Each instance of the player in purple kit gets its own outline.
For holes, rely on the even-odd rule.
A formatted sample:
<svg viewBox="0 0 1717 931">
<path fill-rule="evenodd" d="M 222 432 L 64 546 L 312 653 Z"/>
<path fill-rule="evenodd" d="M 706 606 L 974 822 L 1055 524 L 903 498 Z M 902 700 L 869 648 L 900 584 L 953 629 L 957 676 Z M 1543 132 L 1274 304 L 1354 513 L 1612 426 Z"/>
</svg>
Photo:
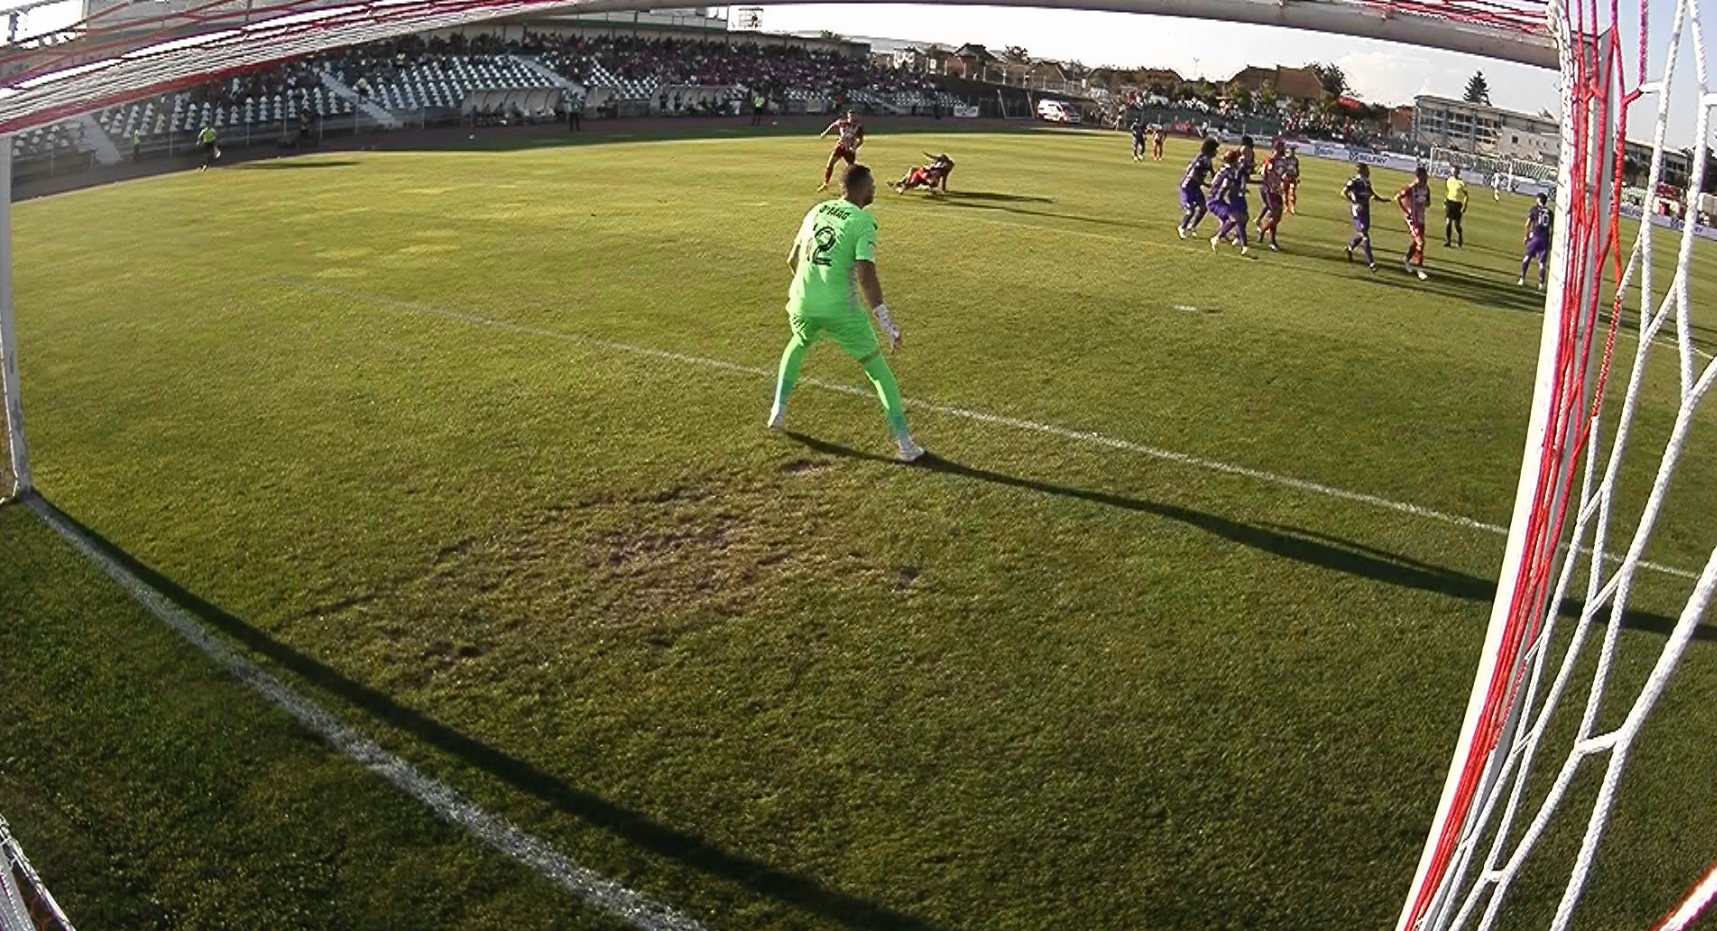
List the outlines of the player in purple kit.
<svg viewBox="0 0 1717 931">
<path fill-rule="evenodd" d="M 1538 288 L 1542 290 L 1546 281 L 1548 260 L 1550 255 L 1553 214 L 1548 204 L 1548 195 L 1541 193 L 1527 215 L 1525 234 L 1525 255 L 1522 261 L 1518 285 L 1525 286 L 1529 264 L 1536 259 L 1539 264 Z"/>
<path fill-rule="evenodd" d="M 1195 230 L 1208 211 L 1207 201 L 1204 189 L 1205 182 L 1215 170 L 1214 161 L 1219 145 L 1215 139 L 1208 138 L 1202 143 L 1200 153 L 1188 166 L 1183 176 L 1180 187 L 1180 199 L 1183 210 L 1183 219 L 1178 229 L 1178 235 L 1182 239 Z"/>
<path fill-rule="evenodd" d="M 1236 149 L 1225 153 L 1222 167 L 1212 179 L 1209 197 L 1210 210 L 1223 222 L 1218 232 L 1210 241 L 1213 251 L 1218 249 L 1222 242 L 1232 240 L 1239 248 L 1242 255 L 1248 254 L 1247 235 L 1248 207 L 1246 200 L 1243 151 Z"/>
<path fill-rule="evenodd" d="M 1356 166 L 1356 173 L 1342 189 L 1342 196 L 1351 204 L 1352 222 L 1355 234 L 1346 248 L 1347 259 L 1352 262 L 1355 248 L 1363 248 L 1363 253 L 1369 269 L 1375 272 L 1377 267 L 1374 259 L 1370 238 L 1370 227 L 1371 223 L 1370 206 L 1373 202 L 1387 202 L 1386 198 L 1379 196 L 1372 185 L 1368 165 L 1361 163 Z"/>
</svg>

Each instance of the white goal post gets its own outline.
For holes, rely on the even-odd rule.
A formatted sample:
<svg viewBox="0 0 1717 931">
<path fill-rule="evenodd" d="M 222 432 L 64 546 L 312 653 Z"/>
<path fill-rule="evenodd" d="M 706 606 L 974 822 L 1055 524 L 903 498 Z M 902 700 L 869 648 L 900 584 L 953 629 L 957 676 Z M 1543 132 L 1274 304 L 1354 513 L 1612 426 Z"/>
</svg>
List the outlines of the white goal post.
<svg viewBox="0 0 1717 931">
<path fill-rule="evenodd" d="M 12 140 L 10 136 L 0 136 L 0 146 L 5 147 L 0 157 L 0 409 L 3 413 L 6 432 L 6 468 L 0 468 L 0 502 L 29 492 L 33 488 L 24 428 L 13 301 L 11 250 L 11 202 Z"/>
</svg>

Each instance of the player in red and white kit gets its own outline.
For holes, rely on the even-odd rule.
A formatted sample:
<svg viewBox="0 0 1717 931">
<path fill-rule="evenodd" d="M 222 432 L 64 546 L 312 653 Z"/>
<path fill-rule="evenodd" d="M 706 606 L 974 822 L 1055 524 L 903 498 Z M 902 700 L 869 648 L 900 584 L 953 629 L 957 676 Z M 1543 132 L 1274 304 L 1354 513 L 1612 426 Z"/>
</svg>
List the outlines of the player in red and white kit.
<svg viewBox="0 0 1717 931">
<path fill-rule="evenodd" d="M 907 174 L 893 185 L 900 194 L 918 187 L 927 187 L 933 192 L 947 193 L 947 178 L 955 166 L 953 160 L 944 153 L 935 155 L 926 152 L 927 164 L 909 168 Z"/>
<path fill-rule="evenodd" d="M 1402 209 L 1410 235 L 1410 244 L 1404 264 L 1406 271 L 1424 281 L 1428 277 L 1424 270 L 1425 222 L 1431 197 L 1427 169 L 1422 166 L 1415 171 L 1415 180 L 1400 191 L 1395 199 L 1398 206 Z"/>
<path fill-rule="evenodd" d="M 1262 210 L 1257 224 L 1259 240 L 1266 241 L 1272 251 L 1279 251 L 1277 241 L 1277 230 L 1285 212 L 1285 175 L 1284 164 L 1286 156 L 1285 145 L 1279 138 L 1275 143 L 1272 154 L 1266 158 L 1260 175 L 1260 190 L 1262 202 Z"/>
<path fill-rule="evenodd" d="M 855 162 L 858 150 L 864 143 L 865 130 L 851 111 L 847 111 L 844 116 L 834 121 L 820 134 L 819 138 L 826 138 L 832 133 L 837 133 L 837 140 L 826 165 L 822 183 L 818 191 L 826 190 L 830 183 L 835 164 L 840 160 L 845 160 L 850 168 Z"/>
</svg>

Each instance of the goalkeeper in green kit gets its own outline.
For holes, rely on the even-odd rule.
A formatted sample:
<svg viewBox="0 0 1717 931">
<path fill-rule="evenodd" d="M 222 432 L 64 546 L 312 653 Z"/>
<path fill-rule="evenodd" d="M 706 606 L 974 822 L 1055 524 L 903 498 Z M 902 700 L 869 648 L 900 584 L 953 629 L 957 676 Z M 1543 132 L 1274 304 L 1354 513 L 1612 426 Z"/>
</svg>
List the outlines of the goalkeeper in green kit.
<svg viewBox="0 0 1717 931">
<path fill-rule="evenodd" d="M 868 167 L 854 164 L 845 174 L 842 198 L 821 203 L 807 213 L 787 260 L 794 273 L 787 308 L 792 336 L 782 356 L 769 428 L 784 431 L 786 401 L 797 379 L 806 349 L 825 335 L 859 362 L 878 394 L 897 443 L 900 459 L 911 463 L 926 454 L 909 435 L 897 382 L 882 355 L 882 348 L 864 309 L 874 315 L 892 350 L 900 348 L 900 334 L 885 305 L 875 262 L 877 224 L 867 208 L 874 198 L 875 182 Z"/>
</svg>

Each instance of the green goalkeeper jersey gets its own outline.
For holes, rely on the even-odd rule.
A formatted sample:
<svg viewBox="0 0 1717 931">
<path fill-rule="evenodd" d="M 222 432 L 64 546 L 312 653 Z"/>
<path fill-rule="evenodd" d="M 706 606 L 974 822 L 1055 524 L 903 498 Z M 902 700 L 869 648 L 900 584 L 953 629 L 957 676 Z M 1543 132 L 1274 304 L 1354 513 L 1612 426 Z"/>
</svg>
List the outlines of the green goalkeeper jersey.
<svg viewBox="0 0 1717 931">
<path fill-rule="evenodd" d="M 789 293 L 788 310 L 795 312 L 845 311 L 857 306 L 855 275 L 855 261 L 875 261 L 877 224 L 869 211 L 842 198 L 818 204 L 806 216 L 797 237 L 799 262 Z"/>
</svg>

